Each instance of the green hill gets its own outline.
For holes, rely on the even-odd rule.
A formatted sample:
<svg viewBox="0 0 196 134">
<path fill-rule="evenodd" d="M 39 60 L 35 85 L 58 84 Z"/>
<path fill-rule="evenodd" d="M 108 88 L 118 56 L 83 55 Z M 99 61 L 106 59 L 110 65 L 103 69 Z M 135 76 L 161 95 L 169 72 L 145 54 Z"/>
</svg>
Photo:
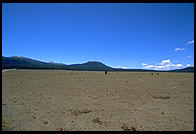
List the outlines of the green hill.
<svg viewBox="0 0 196 134">
<path fill-rule="evenodd" d="M 15 57 L 17 56 L 9 57 L 3 57 L 2 55 L 2 68 L 5 69 L 10 69 L 14 68 L 19 69 L 65 69 L 66 67 L 66 65 L 61 65 L 43 62 L 39 61 L 24 57 Z"/>
<path fill-rule="evenodd" d="M 172 70 L 169 72 L 194 72 L 194 67 L 186 67 L 188 68 L 178 69 Z"/>
<path fill-rule="evenodd" d="M 77 64 L 69 65 L 53 63 L 48 63 L 39 61 L 24 57 L 15 57 L 17 56 L 10 57 L 6 57 L 2 56 L 2 68 L 5 69 L 14 69 L 12 68 L 21 69 L 57 69 L 74 70 L 87 70 L 85 71 L 92 70 L 98 71 L 107 70 L 112 70 L 112 68 L 107 66 L 100 62 L 92 61 L 94 62 L 89 62 L 82 64 Z"/>
<path fill-rule="evenodd" d="M 95 61 L 89 61 L 89 62 L 82 64 L 77 64 L 69 65 L 70 70 L 71 69 L 78 70 L 95 70 L 99 71 L 100 69 L 100 71 L 105 70 L 109 70 L 107 71 L 112 70 L 114 69 L 110 67 L 103 64 L 103 63 Z"/>
</svg>

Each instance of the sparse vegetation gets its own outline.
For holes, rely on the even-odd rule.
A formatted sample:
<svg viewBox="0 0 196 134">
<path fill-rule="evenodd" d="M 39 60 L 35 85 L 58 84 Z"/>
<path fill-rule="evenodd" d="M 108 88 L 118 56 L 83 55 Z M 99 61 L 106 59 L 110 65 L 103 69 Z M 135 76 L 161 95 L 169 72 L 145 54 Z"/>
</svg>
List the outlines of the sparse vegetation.
<svg viewBox="0 0 196 134">
<path fill-rule="evenodd" d="M 153 96 L 154 98 L 161 99 L 170 99 L 172 97 L 168 96 Z"/>
<path fill-rule="evenodd" d="M 130 127 L 124 124 L 123 125 L 121 128 L 125 131 L 136 131 L 136 128 L 133 126 Z"/>
<path fill-rule="evenodd" d="M 75 110 L 69 109 L 71 110 L 73 115 L 77 116 L 82 114 L 82 113 L 86 114 L 92 111 L 93 110 L 87 110 L 89 109 L 85 108 L 81 110 Z"/>
<path fill-rule="evenodd" d="M 106 122 L 103 121 L 99 119 L 101 118 L 95 117 L 92 119 L 93 124 L 94 123 L 99 123 L 101 125 Z"/>
</svg>

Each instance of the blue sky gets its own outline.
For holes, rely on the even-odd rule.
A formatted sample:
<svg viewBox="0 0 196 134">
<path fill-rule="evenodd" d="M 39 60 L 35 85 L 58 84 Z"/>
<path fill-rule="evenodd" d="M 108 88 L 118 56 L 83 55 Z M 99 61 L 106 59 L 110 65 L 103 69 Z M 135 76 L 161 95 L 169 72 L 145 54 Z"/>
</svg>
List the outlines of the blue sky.
<svg viewBox="0 0 196 134">
<path fill-rule="evenodd" d="M 99 61 L 111 67 L 151 69 L 166 69 L 183 68 L 189 66 L 194 66 L 194 4 L 190 3 L 105 3 L 32 3 L 2 3 L 2 56 L 22 56 L 46 62 L 52 61 L 58 63 L 70 64 L 83 63 L 89 61 Z"/>
</svg>

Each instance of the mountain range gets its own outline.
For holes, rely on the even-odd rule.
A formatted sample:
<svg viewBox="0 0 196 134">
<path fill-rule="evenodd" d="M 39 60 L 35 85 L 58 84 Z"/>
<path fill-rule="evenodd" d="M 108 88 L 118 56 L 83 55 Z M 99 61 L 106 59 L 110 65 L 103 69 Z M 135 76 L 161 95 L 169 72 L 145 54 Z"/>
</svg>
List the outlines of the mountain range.
<svg viewBox="0 0 196 134">
<path fill-rule="evenodd" d="M 74 64 L 68 65 L 60 63 L 49 62 L 49 63 L 31 59 L 30 58 L 14 56 L 10 57 L 6 57 L 2 56 L 2 69 L 15 69 L 13 68 L 20 69 L 54 69 L 69 70 L 88 71 L 106 71 L 104 70 L 111 71 L 134 71 L 147 72 L 152 71 L 156 72 L 159 71 L 163 71 L 161 70 L 156 70 L 138 69 L 131 69 L 113 68 L 108 66 L 100 62 L 96 61 L 91 61 L 81 64 Z M 194 67 L 187 67 L 187 68 L 164 71 L 165 72 L 194 72 Z"/>
</svg>

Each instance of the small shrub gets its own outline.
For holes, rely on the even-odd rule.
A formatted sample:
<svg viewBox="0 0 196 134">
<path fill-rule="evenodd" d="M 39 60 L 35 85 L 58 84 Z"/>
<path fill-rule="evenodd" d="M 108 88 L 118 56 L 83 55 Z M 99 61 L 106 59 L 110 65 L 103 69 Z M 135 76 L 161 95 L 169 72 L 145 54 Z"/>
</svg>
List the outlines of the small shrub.
<svg viewBox="0 0 196 134">
<path fill-rule="evenodd" d="M 80 115 L 80 111 L 76 110 L 75 110 L 71 112 L 73 113 L 72 114 L 76 116 Z"/>
<path fill-rule="evenodd" d="M 101 126 L 103 122 L 104 124 L 104 121 L 101 121 L 100 118 L 94 117 L 92 121 L 94 123 L 99 123 Z"/>
<path fill-rule="evenodd" d="M 123 124 L 123 126 L 121 128 L 125 131 L 136 131 L 136 128 L 134 126 L 128 127 L 127 125 Z"/>
<path fill-rule="evenodd" d="M 153 96 L 154 98 L 161 99 L 170 99 L 172 97 L 168 96 Z"/>
<path fill-rule="evenodd" d="M 87 114 L 88 113 L 92 111 L 93 110 L 87 110 L 89 109 L 85 108 L 82 110 L 75 110 L 69 109 L 70 112 L 71 110 L 73 115 L 77 116 L 83 113 Z"/>
</svg>

